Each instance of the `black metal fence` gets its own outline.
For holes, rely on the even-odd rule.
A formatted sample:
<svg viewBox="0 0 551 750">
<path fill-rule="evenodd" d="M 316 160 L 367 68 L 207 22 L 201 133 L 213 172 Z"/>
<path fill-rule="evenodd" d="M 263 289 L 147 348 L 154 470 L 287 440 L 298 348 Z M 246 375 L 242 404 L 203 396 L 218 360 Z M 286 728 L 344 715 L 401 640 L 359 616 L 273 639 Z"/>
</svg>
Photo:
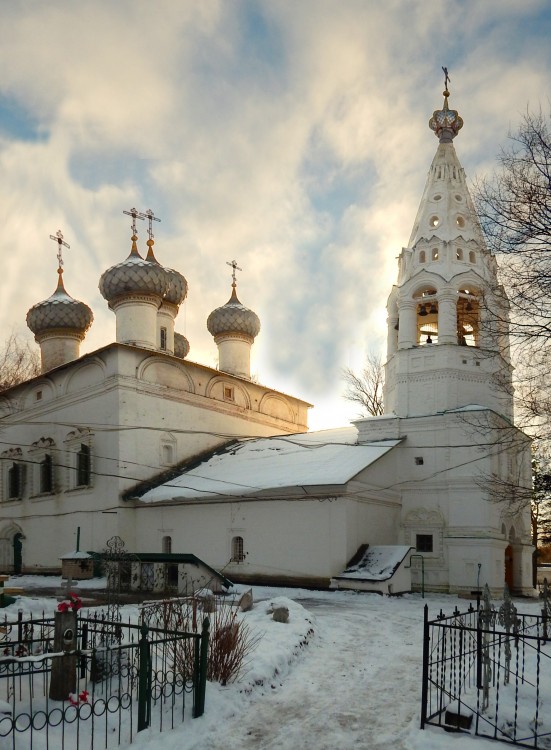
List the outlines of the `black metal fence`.
<svg viewBox="0 0 551 750">
<path fill-rule="evenodd" d="M 492 607 L 488 592 L 481 606 L 460 613 L 458 609 L 449 617 L 442 613 L 434 620 L 428 619 L 428 606 L 425 605 L 421 729 L 431 724 L 450 731 L 469 733 L 528 748 L 551 748 L 551 622 L 547 601 L 539 615 L 519 614 L 507 594 L 499 610 Z"/>
<path fill-rule="evenodd" d="M 54 750 L 87 748 L 111 748 L 131 741 L 136 733 L 150 726 L 158 731 L 174 728 L 189 714 L 197 718 L 204 712 L 209 622 L 205 620 L 202 633 L 187 633 L 168 631 L 109 620 L 101 617 L 77 618 L 77 649 L 54 653 L 54 618 L 37 618 L 26 620 L 20 615 L 17 622 L 0 624 L 0 748 L 50 748 Z M 76 690 L 60 701 L 51 699 L 53 675 L 60 669 L 69 672 Z"/>
</svg>

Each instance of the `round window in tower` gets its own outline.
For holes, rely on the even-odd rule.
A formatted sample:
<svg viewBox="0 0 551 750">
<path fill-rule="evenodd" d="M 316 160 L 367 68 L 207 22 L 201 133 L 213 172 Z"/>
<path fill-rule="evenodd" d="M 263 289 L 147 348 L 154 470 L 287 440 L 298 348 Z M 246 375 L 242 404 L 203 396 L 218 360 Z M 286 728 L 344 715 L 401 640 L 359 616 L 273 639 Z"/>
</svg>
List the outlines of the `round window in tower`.
<svg viewBox="0 0 551 750">
<path fill-rule="evenodd" d="M 439 217 L 434 215 L 430 217 L 429 221 L 429 225 L 433 228 L 435 228 L 439 226 L 440 222 Z"/>
<path fill-rule="evenodd" d="M 457 202 L 462 202 L 463 200 L 463 196 L 459 194 L 455 194 L 455 196 L 454 197 Z"/>
<path fill-rule="evenodd" d="M 456 225 L 460 228 L 466 227 L 465 226 L 465 219 L 463 216 L 459 215 L 456 218 Z"/>
<path fill-rule="evenodd" d="M 440 201 L 442 199 L 442 195 L 440 194 L 436 194 L 433 196 L 433 200 L 436 201 Z"/>
</svg>

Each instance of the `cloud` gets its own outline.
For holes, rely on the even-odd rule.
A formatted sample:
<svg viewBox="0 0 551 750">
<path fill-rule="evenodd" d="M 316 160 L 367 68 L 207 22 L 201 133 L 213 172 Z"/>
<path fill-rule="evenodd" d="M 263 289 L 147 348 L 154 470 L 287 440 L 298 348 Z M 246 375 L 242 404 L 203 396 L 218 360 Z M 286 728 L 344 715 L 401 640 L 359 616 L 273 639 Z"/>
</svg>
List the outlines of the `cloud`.
<svg viewBox="0 0 551 750">
<path fill-rule="evenodd" d="M 533 104 L 545 89 L 551 55 L 543 29 L 550 27 L 546 3 L 462 0 L 444 3 L 286 1 L 158 3 L 92 0 L 87 3 L 9 4 L 0 35 L 0 204 L 3 208 L 4 272 L 0 281 L 2 326 L 23 325 L 27 308 L 52 293 L 56 279 L 55 245 L 47 238 L 60 227 L 72 247 L 66 254 L 65 279 L 68 292 L 91 305 L 96 318 L 82 351 L 96 348 L 114 339 L 114 317 L 96 289 L 100 274 L 130 252 L 129 223 L 122 209 L 151 207 L 163 221 L 155 228 L 158 260 L 185 273 L 191 290 L 175 326 L 190 338 L 192 359 L 213 365 L 217 350 L 205 327 L 208 313 L 229 298 L 231 278 L 225 262 L 235 258 L 243 269 L 238 282 L 240 300 L 259 314 L 263 327 L 253 350 L 260 381 L 322 404 L 333 423 L 348 412 L 340 399 L 340 371 L 363 350 L 384 343 L 384 306 L 396 273 L 395 259 L 409 235 L 437 141 L 426 125 L 433 110 L 442 104 L 441 64 L 450 66 L 453 104 L 466 120 L 456 147 L 469 175 L 490 170 L 499 146 L 529 99 Z"/>
</svg>

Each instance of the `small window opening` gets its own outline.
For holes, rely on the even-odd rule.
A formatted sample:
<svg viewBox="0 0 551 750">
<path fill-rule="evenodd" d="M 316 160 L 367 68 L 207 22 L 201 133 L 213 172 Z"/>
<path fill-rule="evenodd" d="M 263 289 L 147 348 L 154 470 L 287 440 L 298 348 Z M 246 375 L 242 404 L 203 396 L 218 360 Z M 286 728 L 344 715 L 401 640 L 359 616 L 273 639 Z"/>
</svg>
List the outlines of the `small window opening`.
<svg viewBox="0 0 551 750">
<path fill-rule="evenodd" d="M 464 260 L 463 259 L 463 251 L 461 248 L 457 248 L 456 251 L 456 259 L 460 261 Z"/>
<path fill-rule="evenodd" d="M 437 248 L 433 248 L 432 251 L 432 259 L 433 261 L 437 261 L 439 257 L 439 253 Z"/>
<path fill-rule="evenodd" d="M 421 263 L 425 263 L 426 261 L 426 254 L 424 250 L 421 250 L 419 253 L 419 262 Z"/>
<path fill-rule="evenodd" d="M 456 218 L 456 224 L 459 228 L 463 228 L 465 225 L 465 218 L 459 215 Z"/>
<path fill-rule="evenodd" d="M 224 395 L 224 399 L 233 401 L 234 399 L 234 391 L 233 387 L 228 386 L 224 386 L 224 390 L 223 391 Z"/>
<path fill-rule="evenodd" d="M 232 558 L 231 558 L 233 562 L 241 562 L 245 559 L 244 550 L 244 546 L 243 537 L 237 536 L 232 538 Z"/>
<path fill-rule="evenodd" d="M 8 495 L 9 499 L 16 499 L 22 496 L 23 484 L 23 466 L 14 462 L 8 472 Z"/>
<path fill-rule="evenodd" d="M 162 463 L 165 465 L 171 465 L 173 462 L 173 446 L 168 444 L 163 444 L 161 448 L 162 456 Z"/>
<path fill-rule="evenodd" d="M 41 390 L 36 392 L 36 401 L 38 401 L 42 400 L 42 392 Z"/>
<path fill-rule="evenodd" d="M 164 351 L 167 349 L 167 328 L 165 327 L 161 327 L 160 330 L 160 349 Z"/>
<path fill-rule="evenodd" d="M 469 254 L 469 262 L 473 264 L 476 262 L 476 258 L 475 253 L 474 251 L 470 251 Z"/>
<path fill-rule="evenodd" d="M 422 457 L 415 457 L 415 464 L 418 465 L 424 465 L 424 458 Z"/>
<path fill-rule="evenodd" d="M 51 455 L 46 455 L 40 465 L 40 493 L 51 493 L 53 490 L 53 461 Z"/>
<path fill-rule="evenodd" d="M 91 468 L 90 447 L 84 444 L 81 444 L 79 452 L 77 454 L 77 486 L 87 486 L 90 484 L 91 472 Z"/>
<path fill-rule="evenodd" d="M 421 552 L 433 552 L 433 534 L 416 534 L 416 551 Z"/>
<path fill-rule="evenodd" d="M 172 537 L 170 536 L 164 536 L 162 539 L 162 552 L 165 554 L 171 554 L 172 552 Z"/>
<path fill-rule="evenodd" d="M 432 216 L 429 220 L 429 225 L 434 228 L 438 227 L 440 223 L 440 221 L 438 217 L 436 216 Z"/>
</svg>

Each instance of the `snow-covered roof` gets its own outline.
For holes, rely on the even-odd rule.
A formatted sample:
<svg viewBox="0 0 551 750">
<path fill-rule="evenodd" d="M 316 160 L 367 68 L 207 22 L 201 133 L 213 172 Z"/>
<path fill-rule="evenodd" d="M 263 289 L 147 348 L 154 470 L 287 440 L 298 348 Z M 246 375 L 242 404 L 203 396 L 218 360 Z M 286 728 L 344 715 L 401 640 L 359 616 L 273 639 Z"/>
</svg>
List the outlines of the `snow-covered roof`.
<svg viewBox="0 0 551 750">
<path fill-rule="evenodd" d="M 357 428 L 350 426 L 338 429 L 254 439 L 243 440 L 228 446 L 222 451 L 217 451 L 206 460 L 167 482 L 146 492 L 140 499 L 144 502 L 151 503 L 170 500 L 252 495 L 256 493 L 280 488 L 331 485 L 343 485 L 398 444 L 400 440 L 383 440 L 357 445 Z"/>
<path fill-rule="evenodd" d="M 403 545 L 372 546 L 370 545 L 360 560 L 353 565 L 349 566 L 344 572 L 334 578 L 339 579 L 344 578 L 349 579 L 379 581 L 385 580 L 391 577 L 402 562 L 412 547 Z"/>
<path fill-rule="evenodd" d="M 69 552 L 61 556 L 59 559 L 63 560 L 76 559 L 89 559 L 92 557 L 88 553 L 81 551 L 72 551 L 74 552 Z"/>
</svg>

